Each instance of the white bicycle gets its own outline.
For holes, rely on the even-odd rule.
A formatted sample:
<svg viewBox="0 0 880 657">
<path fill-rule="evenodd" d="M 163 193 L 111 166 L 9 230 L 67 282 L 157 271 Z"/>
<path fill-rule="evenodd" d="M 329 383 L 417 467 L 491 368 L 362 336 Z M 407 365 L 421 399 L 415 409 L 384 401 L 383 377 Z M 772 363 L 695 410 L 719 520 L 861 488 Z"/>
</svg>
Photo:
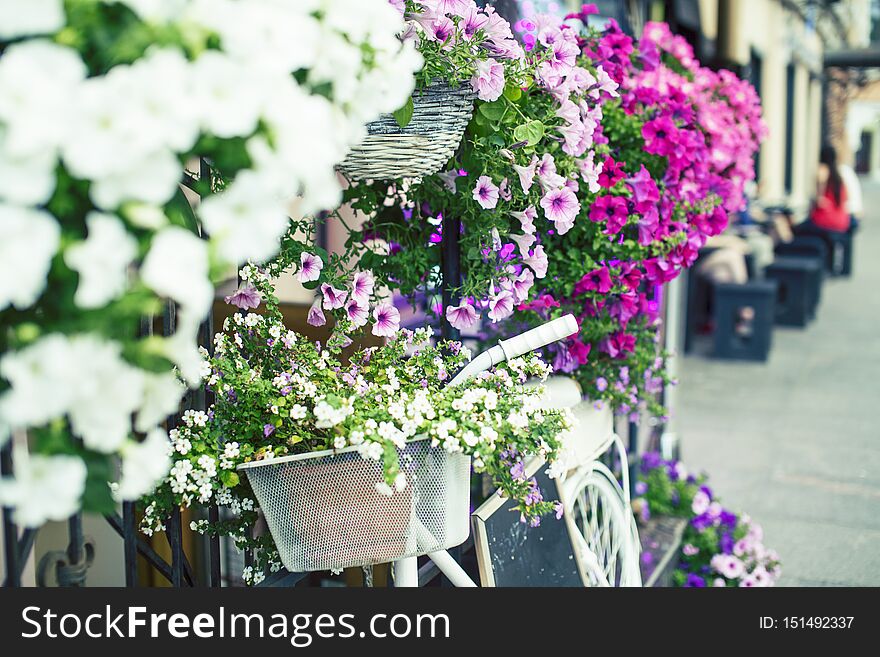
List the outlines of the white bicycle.
<svg viewBox="0 0 880 657">
<path fill-rule="evenodd" d="M 583 586 L 641 586 L 638 534 L 630 506 L 628 473 L 625 447 L 610 423 L 606 430 L 595 426 L 597 421 L 591 405 L 582 401 L 577 383 L 563 377 L 556 377 L 548 383 L 547 405 L 559 408 L 568 406 L 581 422 L 566 438 L 562 476 L 557 479 L 558 495 L 564 506 L 564 517 Z M 579 329 L 573 316 L 568 315 L 494 346 L 473 359 L 449 384 L 456 385 L 495 365 L 574 334 Z M 476 587 L 476 583 L 444 549 L 427 555 L 456 587 Z M 394 578 L 396 587 L 418 587 L 418 569 L 416 556 L 394 562 Z M 623 475 L 621 483 L 598 458 L 616 446 Z"/>
</svg>

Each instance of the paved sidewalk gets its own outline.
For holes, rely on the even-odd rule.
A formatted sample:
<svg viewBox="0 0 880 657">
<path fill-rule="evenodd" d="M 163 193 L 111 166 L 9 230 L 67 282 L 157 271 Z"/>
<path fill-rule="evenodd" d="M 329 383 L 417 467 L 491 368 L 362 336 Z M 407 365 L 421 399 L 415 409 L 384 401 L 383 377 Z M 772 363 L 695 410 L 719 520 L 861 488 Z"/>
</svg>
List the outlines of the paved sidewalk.
<svg viewBox="0 0 880 657">
<path fill-rule="evenodd" d="M 706 470 L 717 493 L 729 507 L 746 512 L 764 526 L 766 544 L 779 552 L 783 563 L 782 586 L 851 586 L 880 585 L 880 312 L 880 185 L 864 182 L 865 204 L 869 215 L 857 237 L 852 279 L 826 279 L 817 319 L 805 329 L 776 328 L 770 360 L 765 364 L 733 363 L 688 356 L 681 364 L 677 411 L 683 458 L 689 468 Z"/>
</svg>

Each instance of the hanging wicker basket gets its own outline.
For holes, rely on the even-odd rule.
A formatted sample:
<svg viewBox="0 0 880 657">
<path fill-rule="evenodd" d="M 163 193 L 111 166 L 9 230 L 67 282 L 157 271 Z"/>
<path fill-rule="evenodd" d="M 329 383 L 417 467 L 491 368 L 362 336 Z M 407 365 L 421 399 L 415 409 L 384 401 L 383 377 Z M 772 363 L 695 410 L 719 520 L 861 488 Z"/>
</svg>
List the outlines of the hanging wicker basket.
<svg viewBox="0 0 880 657">
<path fill-rule="evenodd" d="M 430 175 L 439 171 L 454 153 L 460 143 L 465 129 L 472 116 L 474 95 L 469 87 L 464 85 L 454 88 L 445 83 L 435 83 L 413 93 L 413 114 L 409 123 L 402 129 L 390 113 L 366 125 L 368 134 L 360 144 L 352 149 L 339 168 L 350 180 L 387 180 Z"/>
<path fill-rule="evenodd" d="M 469 491 L 470 457 L 432 448 L 428 439 L 411 441 L 398 451 L 401 470 L 407 477 L 409 485 L 387 497 L 377 492 L 376 483 L 382 480 L 382 463 L 363 459 L 354 448 L 283 457 L 243 464 L 238 468 L 246 473 L 284 566 L 292 572 L 338 569 L 387 562 L 449 548 L 466 541 L 469 529 Z"/>
</svg>

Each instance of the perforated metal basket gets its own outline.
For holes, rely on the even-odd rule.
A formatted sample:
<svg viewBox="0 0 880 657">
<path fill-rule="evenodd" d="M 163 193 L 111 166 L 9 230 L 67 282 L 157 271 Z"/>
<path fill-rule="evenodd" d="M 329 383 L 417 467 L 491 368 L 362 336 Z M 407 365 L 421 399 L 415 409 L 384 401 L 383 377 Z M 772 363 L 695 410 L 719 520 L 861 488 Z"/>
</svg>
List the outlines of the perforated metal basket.
<svg viewBox="0 0 880 657">
<path fill-rule="evenodd" d="M 467 84 L 454 89 L 445 83 L 435 83 L 413 94 L 414 111 L 410 122 L 402 129 L 390 113 L 366 125 L 368 134 L 360 144 L 353 149 L 338 168 L 352 180 L 387 180 L 428 175 L 438 172 L 455 152 L 472 115 L 474 94 Z"/>
<path fill-rule="evenodd" d="M 382 463 L 364 459 L 352 448 L 285 457 L 239 465 L 247 475 L 286 569 L 295 572 L 335 569 L 381 563 L 449 548 L 464 542 L 468 535 L 470 457 L 460 454 L 451 455 L 442 449 L 431 449 L 428 439 L 409 442 L 399 453 L 401 470 L 407 474 L 408 487 L 389 496 L 377 492 L 376 483 L 382 481 Z"/>
</svg>

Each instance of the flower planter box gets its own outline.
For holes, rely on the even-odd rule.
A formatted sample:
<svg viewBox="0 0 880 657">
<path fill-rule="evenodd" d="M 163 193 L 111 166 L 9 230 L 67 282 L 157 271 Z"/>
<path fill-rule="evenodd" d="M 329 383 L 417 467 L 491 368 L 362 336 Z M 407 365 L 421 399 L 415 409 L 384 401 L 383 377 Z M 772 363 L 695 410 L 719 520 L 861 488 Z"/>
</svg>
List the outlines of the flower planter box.
<svg viewBox="0 0 880 657">
<path fill-rule="evenodd" d="M 402 129 L 392 114 L 383 115 L 377 120 L 367 124 L 367 135 L 363 141 L 352 149 L 339 168 L 351 180 L 386 180 L 430 175 L 437 172 L 446 164 L 457 148 L 472 115 L 474 94 L 467 84 L 454 89 L 444 83 L 436 83 L 413 93 L 413 113 L 410 122 Z"/>
<path fill-rule="evenodd" d="M 431 448 L 429 439 L 409 442 L 399 453 L 401 470 L 407 475 L 408 487 L 389 496 L 377 492 L 376 483 L 382 481 L 382 463 L 363 459 L 354 448 L 299 455 L 249 463 L 239 466 L 247 475 L 285 567 L 294 572 L 336 569 L 387 562 L 449 548 L 464 542 L 468 535 L 470 457 Z"/>
</svg>

